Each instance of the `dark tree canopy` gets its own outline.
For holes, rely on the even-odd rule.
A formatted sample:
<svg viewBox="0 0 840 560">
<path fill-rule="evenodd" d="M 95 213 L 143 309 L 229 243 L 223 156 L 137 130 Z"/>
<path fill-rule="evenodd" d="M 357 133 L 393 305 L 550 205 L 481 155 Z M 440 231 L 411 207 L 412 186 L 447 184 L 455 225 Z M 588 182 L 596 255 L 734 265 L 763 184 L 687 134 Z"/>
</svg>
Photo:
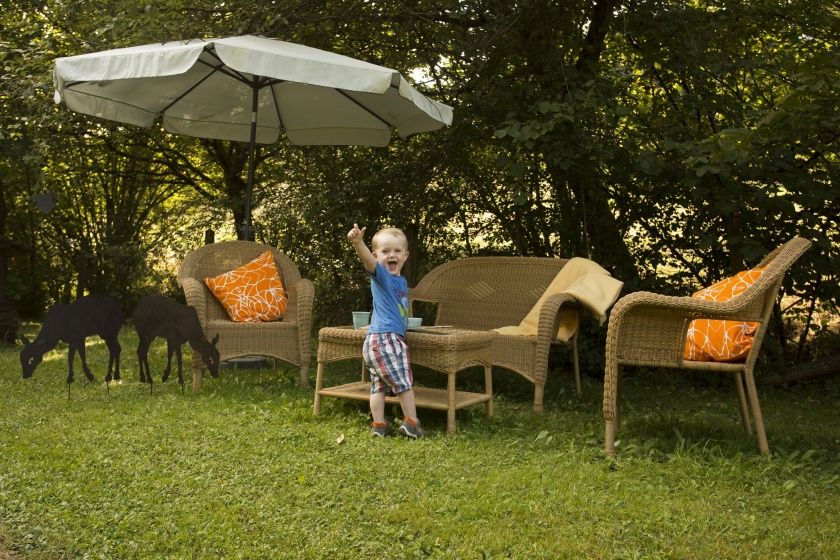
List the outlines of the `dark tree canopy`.
<svg viewBox="0 0 840 560">
<path fill-rule="evenodd" d="M 37 249 L 30 271 L 12 267 L 9 290 L 32 316 L 84 289 L 104 289 L 129 304 L 153 287 L 180 297 L 171 273 L 186 250 L 202 242 L 204 229 L 212 227 L 220 237 L 233 237 L 247 170 L 244 144 L 172 136 L 159 129 L 141 130 L 78 115 L 52 102 L 51 66 L 55 57 L 152 42 L 253 33 L 326 49 L 398 69 L 428 95 L 455 107 L 455 123 L 448 129 L 395 142 L 383 149 L 290 146 L 281 142 L 260 148 L 255 201 L 256 238 L 287 250 L 318 284 L 319 321 L 333 324 L 367 297 L 363 276 L 343 238 L 354 220 L 372 230 L 385 225 L 401 226 L 409 236 L 413 255 L 406 270 L 412 285 L 432 266 L 461 255 L 500 254 L 587 256 L 606 267 L 628 287 L 683 294 L 756 263 L 762 255 L 798 233 L 816 244 L 787 278 L 775 328 L 779 345 L 823 339 L 838 318 L 838 117 L 840 11 L 835 3 L 818 0 L 695 1 L 673 0 L 581 0 L 362 2 L 355 0 L 275 0 L 255 6 L 253 2 L 203 0 L 142 3 L 127 0 L 48 2 L 15 1 L 0 14 L 0 56 L 5 74 L 0 90 L 0 235 L 27 241 Z M 52 192 L 58 203 L 51 214 L 41 214 L 31 201 L 38 192 Z"/>
</svg>

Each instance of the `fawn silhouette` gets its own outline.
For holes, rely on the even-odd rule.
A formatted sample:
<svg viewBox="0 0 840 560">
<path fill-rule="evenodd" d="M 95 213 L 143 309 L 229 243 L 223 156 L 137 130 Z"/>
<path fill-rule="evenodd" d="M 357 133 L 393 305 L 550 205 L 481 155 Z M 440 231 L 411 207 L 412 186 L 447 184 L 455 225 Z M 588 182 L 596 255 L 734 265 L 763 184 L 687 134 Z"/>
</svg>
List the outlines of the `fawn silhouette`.
<svg viewBox="0 0 840 560">
<path fill-rule="evenodd" d="M 24 346 L 20 354 L 20 360 L 23 371 L 23 378 L 30 378 L 38 365 L 42 362 L 44 354 L 56 347 L 59 341 L 68 343 L 68 371 L 67 384 L 72 383 L 74 379 L 73 364 L 75 354 L 78 350 L 84 372 L 89 382 L 95 379 L 86 362 L 85 339 L 89 336 L 96 334 L 104 340 L 109 350 L 109 363 L 106 381 L 121 379 L 119 365 L 121 349 L 118 339 L 118 334 L 123 322 L 124 315 L 118 303 L 112 297 L 102 294 L 94 294 L 81 297 L 69 304 L 56 304 L 47 311 L 41 331 L 31 343 L 23 334 L 21 340 Z"/>
<path fill-rule="evenodd" d="M 219 339 L 218 333 L 211 342 L 206 339 L 194 307 L 178 303 L 162 295 L 147 295 L 141 299 L 134 311 L 132 317 L 139 339 L 137 353 L 140 366 L 140 382 L 153 383 L 148 360 L 148 350 L 153 340 L 157 337 L 165 338 L 167 342 L 167 365 L 161 380 L 167 381 L 170 373 L 173 353 L 177 356 L 178 382 L 183 386 L 181 346 L 186 342 L 201 355 L 203 361 L 213 377 L 217 377 L 218 373 L 220 354 L 216 346 Z"/>
</svg>

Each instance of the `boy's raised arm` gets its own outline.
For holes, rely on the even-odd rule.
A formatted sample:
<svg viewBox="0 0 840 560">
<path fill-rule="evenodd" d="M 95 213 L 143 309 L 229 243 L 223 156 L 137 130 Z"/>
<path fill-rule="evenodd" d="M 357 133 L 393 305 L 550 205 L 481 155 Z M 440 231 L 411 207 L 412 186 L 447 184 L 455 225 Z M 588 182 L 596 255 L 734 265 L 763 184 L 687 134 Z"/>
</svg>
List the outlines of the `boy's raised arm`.
<svg viewBox="0 0 840 560">
<path fill-rule="evenodd" d="M 374 256 L 365 244 L 363 238 L 366 227 L 360 229 L 355 222 L 353 228 L 348 232 L 347 236 L 363 264 L 368 272 L 374 272 L 377 262 Z"/>
</svg>

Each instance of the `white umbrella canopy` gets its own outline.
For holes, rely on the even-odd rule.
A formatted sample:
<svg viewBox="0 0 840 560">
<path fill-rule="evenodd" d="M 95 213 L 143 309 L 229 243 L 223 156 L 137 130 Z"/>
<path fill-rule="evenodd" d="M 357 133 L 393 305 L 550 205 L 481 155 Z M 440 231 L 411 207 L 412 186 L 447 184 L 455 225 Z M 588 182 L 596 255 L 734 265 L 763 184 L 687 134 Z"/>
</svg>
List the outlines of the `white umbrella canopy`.
<svg viewBox="0 0 840 560">
<path fill-rule="evenodd" d="M 131 47 L 55 59 L 54 75 L 57 103 L 63 99 L 71 110 L 107 119 L 149 128 L 160 116 L 165 129 L 178 134 L 251 143 L 249 173 L 245 204 L 246 232 L 250 233 L 250 203 L 254 169 L 254 144 L 276 143 L 282 131 L 292 144 L 386 146 L 395 131 L 402 137 L 437 129 L 452 123 L 452 108 L 421 95 L 397 71 L 344 56 L 300 45 L 256 36 L 242 36 L 218 39 L 180 41 Z"/>
</svg>

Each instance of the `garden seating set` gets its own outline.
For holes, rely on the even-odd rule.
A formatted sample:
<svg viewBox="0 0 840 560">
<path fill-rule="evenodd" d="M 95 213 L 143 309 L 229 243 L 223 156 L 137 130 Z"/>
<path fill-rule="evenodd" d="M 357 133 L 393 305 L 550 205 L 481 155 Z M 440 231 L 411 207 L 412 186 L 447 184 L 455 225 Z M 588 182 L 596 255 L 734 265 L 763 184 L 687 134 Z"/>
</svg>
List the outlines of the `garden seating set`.
<svg viewBox="0 0 840 560">
<path fill-rule="evenodd" d="M 577 345 L 576 314 L 588 307 L 599 317 L 616 298 L 621 285 L 603 271 L 607 280 L 618 285 L 613 296 L 605 295 L 606 306 L 596 310 L 573 290 L 551 292 L 557 277 L 574 259 L 527 257 L 471 257 L 448 262 L 428 272 L 408 294 L 412 311 L 426 304 L 434 304 L 434 324 L 410 330 L 406 336 L 413 362 L 448 374 L 447 390 L 416 388 L 418 406 L 447 410 L 447 432 L 455 432 L 455 410 L 482 403 L 492 416 L 492 365 L 512 370 L 534 384 L 534 409 L 541 412 L 551 345 L 569 346 L 577 393 L 581 392 Z M 785 272 L 811 244 L 798 236 L 770 253 L 755 269 L 757 278 L 728 301 L 709 301 L 696 297 L 674 297 L 642 292 L 630 293 L 616 302 L 610 315 L 607 335 L 603 409 L 605 424 L 605 452 L 613 456 L 619 420 L 618 400 L 622 367 L 629 365 L 695 369 L 733 374 L 743 425 L 751 433 L 751 412 L 761 452 L 769 453 L 753 372 L 767 326 Z M 189 304 L 196 308 L 207 337 L 220 336 L 218 345 L 221 360 L 253 355 L 268 356 L 299 366 L 301 386 L 306 387 L 310 355 L 310 335 L 314 288 L 287 256 L 270 247 L 245 240 L 206 245 L 187 255 L 177 276 Z M 271 251 L 289 300 L 282 320 L 266 322 L 234 322 L 202 280 L 246 264 L 266 251 Z M 318 362 L 313 413 L 319 413 L 322 396 L 367 400 L 368 381 L 363 368 L 361 381 L 324 388 L 324 366 L 343 359 L 360 359 L 364 331 L 346 327 L 326 327 L 319 332 Z M 729 361 L 707 361 L 688 354 L 686 337 L 700 319 L 748 322 L 753 342 L 740 359 Z M 478 365 L 485 367 L 485 393 L 456 391 L 456 373 L 463 368 Z M 201 360 L 194 357 L 193 388 L 199 390 L 202 383 Z M 531 318 L 531 330 L 523 334 L 510 327 Z M 605 284 L 608 293 L 615 285 Z"/>
</svg>

